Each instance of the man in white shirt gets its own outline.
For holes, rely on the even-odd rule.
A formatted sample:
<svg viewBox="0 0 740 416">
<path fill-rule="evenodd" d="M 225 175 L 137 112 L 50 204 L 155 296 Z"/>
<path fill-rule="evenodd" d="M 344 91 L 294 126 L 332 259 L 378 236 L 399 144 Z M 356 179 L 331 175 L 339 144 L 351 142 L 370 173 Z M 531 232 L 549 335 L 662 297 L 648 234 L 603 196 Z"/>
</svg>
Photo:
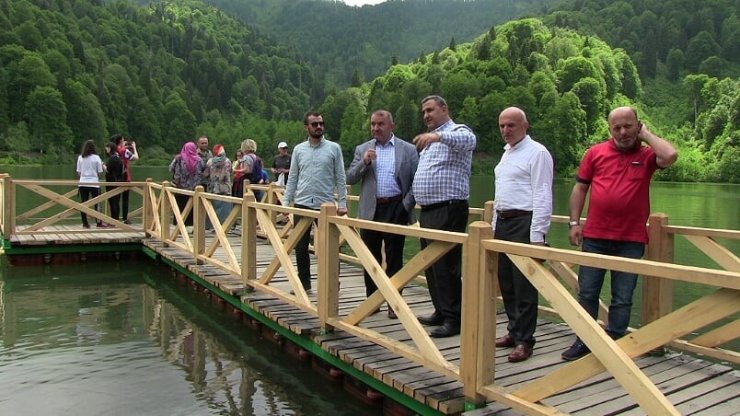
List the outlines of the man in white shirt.
<svg viewBox="0 0 740 416">
<path fill-rule="evenodd" d="M 549 229 L 552 211 L 553 160 L 547 149 L 527 134 L 528 124 L 525 112 L 517 107 L 509 107 L 499 115 L 499 129 L 506 144 L 504 154 L 495 169 L 495 207 L 493 223 L 494 238 L 509 241 L 539 245 L 545 245 L 545 235 Z M 496 346 L 502 348 L 515 347 L 508 357 L 509 362 L 523 362 L 531 356 L 535 342 L 534 333 L 536 326 L 538 303 L 538 291 L 505 254 L 499 254 L 498 277 L 506 313 L 508 317 L 508 333 L 496 339 Z"/>
</svg>

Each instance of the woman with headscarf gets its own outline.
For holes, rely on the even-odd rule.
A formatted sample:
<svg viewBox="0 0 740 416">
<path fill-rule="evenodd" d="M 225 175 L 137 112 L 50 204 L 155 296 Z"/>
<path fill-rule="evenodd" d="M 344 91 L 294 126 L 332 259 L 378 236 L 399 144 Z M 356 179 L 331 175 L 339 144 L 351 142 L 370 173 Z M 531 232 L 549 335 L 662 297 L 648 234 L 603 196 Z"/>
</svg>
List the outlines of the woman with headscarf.
<svg viewBox="0 0 740 416">
<path fill-rule="evenodd" d="M 204 164 L 198 153 L 195 143 L 191 142 L 187 142 L 182 148 L 180 152 L 173 160 L 169 166 L 169 170 L 172 175 L 172 183 L 174 187 L 189 190 L 194 190 L 196 186 L 201 184 L 202 173 L 204 169 Z M 179 208 L 181 212 L 191 198 L 189 195 L 175 195 Z M 185 219 L 185 225 L 192 226 L 192 209 Z"/>
<path fill-rule="evenodd" d="M 230 160 L 226 156 L 225 148 L 220 144 L 216 144 L 213 148 L 213 157 L 209 159 L 203 172 L 203 178 L 207 184 L 207 192 L 220 195 L 231 195 L 232 189 L 232 165 Z M 231 204 L 225 201 L 220 201 L 214 200 L 213 205 L 219 220 L 223 225 L 223 223 L 231 209 Z M 210 221 L 206 220 L 206 229 L 212 229 Z"/>
</svg>

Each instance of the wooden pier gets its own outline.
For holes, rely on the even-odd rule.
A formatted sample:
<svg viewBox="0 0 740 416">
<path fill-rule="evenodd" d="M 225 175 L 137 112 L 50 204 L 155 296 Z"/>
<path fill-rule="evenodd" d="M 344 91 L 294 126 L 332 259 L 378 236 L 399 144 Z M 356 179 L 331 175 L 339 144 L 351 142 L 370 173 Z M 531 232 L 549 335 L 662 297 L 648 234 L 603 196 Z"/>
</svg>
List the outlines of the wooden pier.
<svg viewBox="0 0 740 416">
<path fill-rule="evenodd" d="M 73 248 L 94 247 L 99 250 L 134 246 L 221 297 L 269 336 L 281 339 L 285 349 L 313 362 L 330 377 L 352 377 L 370 400 L 389 400 L 415 413 L 480 415 L 507 414 L 737 414 L 740 407 L 740 353 L 731 347 L 740 335 L 740 262 L 737 255 L 717 242 L 740 239 L 739 231 L 701 229 L 668 225 L 666 216 L 653 215 L 650 222 L 651 243 L 644 261 L 585 254 L 578 251 L 536 247 L 490 239 L 490 224 L 474 220 L 466 233 L 447 233 L 411 227 L 393 226 L 337 216 L 333 208 L 325 205 L 320 213 L 276 206 L 281 188 L 255 187 L 266 191 L 263 202 L 256 202 L 251 192 L 242 199 L 215 196 L 201 191 L 189 192 L 150 182 L 133 183 L 129 186 L 144 197 L 133 225 L 119 223 L 89 207 L 108 198 L 107 193 L 84 205 L 70 199 L 75 182 L 18 181 L 2 176 L 2 228 L 6 254 L 16 256 Z M 638 272 L 643 276 L 643 325 L 619 341 L 612 341 L 573 299 L 576 265 L 591 265 Z M 506 316 L 496 312 L 495 258 L 506 252 L 538 289 L 545 300 L 536 332 L 537 344 L 532 358 L 520 364 L 506 361 L 508 350 L 493 347 L 495 336 L 506 331 Z M 422 277 L 423 270 L 457 243 L 465 250 L 462 335 L 443 339 L 431 339 L 415 317 L 433 311 Z M 369 255 L 356 231 L 362 228 L 377 229 L 435 241 L 393 276 L 386 276 L 381 266 Z M 311 230 L 314 221 L 313 291 L 306 293 L 299 281 L 291 252 L 300 234 Z M 673 263 L 673 241 L 678 235 L 690 241 L 724 269 L 706 269 Z M 672 282 L 686 281 L 711 287 L 707 295 L 674 310 L 672 303 Z M 14 212 L 19 187 L 49 198 L 49 214 Z M 595 352 L 573 363 L 563 362 L 559 354 L 572 343 L 576 332 Z M 109 229 L 85 229 L 62 222 L 81 211 L 118 227 Z M 233 204 L 232 212 L 222 224 L 217 220 L 211 201 L 223 200 Z M 365 296 L 363 269 L 369 270 L 380 290 L 367 300 Z M 276 215 L 300 213 L 305 219 L 295 225 L 277 226 Z M 192 195 L 191 202 L 181 211 L 175 202 L 174 193 Z M 471 219 L 490 220 L 489 209 L 471 209 Z M 195 225 L 187 227 L 182 220 L 192 210 Z M 206 216 L 215 225 L 212 233 L 204 230 Z M 400 319 L 388 319 L 388 304 L 396 311 Z M 564 226 L 567 218 L 554 217 L 555 226 Z"/>
</svg>

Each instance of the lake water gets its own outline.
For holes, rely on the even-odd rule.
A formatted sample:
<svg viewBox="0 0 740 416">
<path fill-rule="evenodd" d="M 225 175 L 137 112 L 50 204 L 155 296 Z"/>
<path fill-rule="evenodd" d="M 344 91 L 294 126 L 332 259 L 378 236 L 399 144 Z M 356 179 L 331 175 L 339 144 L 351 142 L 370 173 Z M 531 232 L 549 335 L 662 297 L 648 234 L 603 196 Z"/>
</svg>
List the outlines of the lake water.
<svg viewBox="0 0 740 416">
<path fill-rule="evenodd" d="M 362 415 L 379 413 L 353 400 L 339 385 L 332 384 L 208 302 L 170 279 L 168 270 L 149 260 L 136 262 L 55 266 L 1 267 L 0 284 L 2 323 L 0 335 L 0 414 L 111 415 L 147 414 L 155 415 L 232 414 L 255 415 Z M 740 186 L 727 184 L 675 183 L 654 183 L 652 187 L 652 212 L 667 212 L 671 224 L 700 227 L 740 229 Z M 76 178 L 72 166 L 0 167 L 17 179 Z M 474 177 L 471 181 L 471 206 L 480 207 L 493 196 L 493 177 Z M 683 264 L 711 266 L 711 262 L 682 238 L 676 238 L 676 259 Z M 572 179 L 559 179 L 554 186 L 554 214 L 566 215 Z M 676 285 L 676 305 L 682 305 L 711 289 L 682 283 Z M 135 180 L 150 178 L 159 181 L 169 179 L 166 167 L 133 167 Z M 554 247 L 568 247 L 566 225 L 554 225 L 548 238 Z M 737 255 L 740 241 L 726 245 Z M 635 308 L 632 324 L 639 323 L 639 309 Z M 134 207 L 141 201 L 131 200 Z M 635 304 L 639 305 L 639 290 Z"/>
<path fill-rule="evenodd" d="M 16 267 L 0 262 L 0 397 L 0 415 L 346 415 L 350 416 L 379 415 L 380 411 L 352 399 L 339 383 L 331 383 L 311 369 L 309 365 L 289 356 L 259 334 L 172 278 L 168 270 L 143 257 L 141 261 Z"/>
</svg>

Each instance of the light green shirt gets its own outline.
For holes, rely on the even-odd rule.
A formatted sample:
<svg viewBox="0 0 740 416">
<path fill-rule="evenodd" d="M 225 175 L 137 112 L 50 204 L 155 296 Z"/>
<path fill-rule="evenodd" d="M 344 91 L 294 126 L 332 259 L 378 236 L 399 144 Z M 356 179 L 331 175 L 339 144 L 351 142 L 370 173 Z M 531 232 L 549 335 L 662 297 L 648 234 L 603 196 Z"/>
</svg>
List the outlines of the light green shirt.
<svg viewBox="0 0 740 416">
<path fill-rule="evenodd" d="M 322 138 L 318 145 L 314 146 L 307 140 L 297 145 L 294 149 L 291 160 L 291 169 L 286 188 L 283 205 L 288 206 L 294 203 L 318 210 L 323 202 L 335 202 L 335 191 L 338 195 L 338 208 L 346 208 L 346 178 L 341 148 L 338 144 Z"/>
</svg>

